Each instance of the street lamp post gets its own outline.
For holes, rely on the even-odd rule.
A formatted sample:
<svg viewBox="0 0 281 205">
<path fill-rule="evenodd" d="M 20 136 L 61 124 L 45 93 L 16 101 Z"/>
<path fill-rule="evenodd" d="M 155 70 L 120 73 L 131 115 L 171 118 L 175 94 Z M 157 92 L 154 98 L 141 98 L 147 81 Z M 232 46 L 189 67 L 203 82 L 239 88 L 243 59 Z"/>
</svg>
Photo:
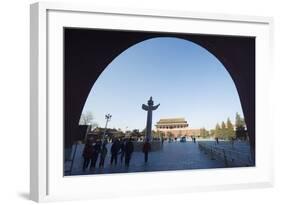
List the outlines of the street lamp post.
<svg viewBox="0 0 281 205">
<path fill-rule="evenodd" d="M 108 123 L 111 119 L 112 115 L 110 114 L 106 114 L 108 115 L 105 115 L 106 122 L 104 131 L 102 141 L 103 139 L 103 143 L 104 143 L 106 131 Z"/>
</svg>

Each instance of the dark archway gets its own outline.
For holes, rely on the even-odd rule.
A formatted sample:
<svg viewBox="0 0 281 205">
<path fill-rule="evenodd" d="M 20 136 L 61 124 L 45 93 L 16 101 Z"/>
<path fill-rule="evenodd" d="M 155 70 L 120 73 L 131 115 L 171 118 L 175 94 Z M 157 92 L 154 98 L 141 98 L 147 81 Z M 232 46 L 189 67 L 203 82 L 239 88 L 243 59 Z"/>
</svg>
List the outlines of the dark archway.
<svg viewBox="0 0 281 205">
<path fill-rule="evenodd" d="M 247 126 L 252 149 L 255 153 L 255 37 L 249 37 L 226 36 L 212 35 L 186 34 L 170 33 L 148 32 L 120 31 L 112 30 L 99 30 L 71 28 L 65 28 L 64 31 L 64 142 L 65 148 L 71 147 L 74 141 L 82 138 L 78 136 L 79 131 L 78 126 L 80 117 L 84 104 L 93 85 L 99 76 L 106 67 L 112 61 L 121 53 L 133 45 L 148 39 L 158 37 L 175 37 L 191 41 L 200 45 L 216 56 L 220 60 L 231 76 L 236 86 L 239 95 Z"/>
</svg>

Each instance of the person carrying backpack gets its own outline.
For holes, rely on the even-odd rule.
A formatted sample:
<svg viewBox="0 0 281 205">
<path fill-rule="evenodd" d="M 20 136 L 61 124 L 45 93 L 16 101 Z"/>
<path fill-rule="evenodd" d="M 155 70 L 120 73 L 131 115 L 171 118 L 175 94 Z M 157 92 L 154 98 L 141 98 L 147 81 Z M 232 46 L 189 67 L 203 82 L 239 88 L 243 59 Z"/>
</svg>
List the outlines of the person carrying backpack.
<svg viewBox="0 0 281 205">
<path fill-rule="evenodd" d="M 124 149 L 125 153 L 125 166 L 128 167 L 129 167 L 130 162 L 131 158 L 131 156 L 134 150 L 134 146 L 131 137 L 125 145 L 125 151 Z"/>
<path fill-rule="evenodd" d="M 91 161 L 91 165 L 90 168 L 93 169 L 96 167 L 96 163 L 101 149 L 101 142 L 99 141 L 97 141 L 93 147 L 93 153 Z"/>
<path fill-rule="evenodd" d="M 84 163 L 83 164 L 83 171 L 85 171 L 87 169 L 90 162 L 93 156 L 93 153 L 94 149 L 91 141 L 88 141 L 85 145 L 83 152 Z"/>
<path fill-rule="evenodd" d="M 115 139 L 111 147 L 111 159 L 110 163 L 112 166 L 114 160 L 115 165 L 117 165 L 117 157 L 119 152 L 120 146 L 119 140 L 117 139 Z"/>
</svg>

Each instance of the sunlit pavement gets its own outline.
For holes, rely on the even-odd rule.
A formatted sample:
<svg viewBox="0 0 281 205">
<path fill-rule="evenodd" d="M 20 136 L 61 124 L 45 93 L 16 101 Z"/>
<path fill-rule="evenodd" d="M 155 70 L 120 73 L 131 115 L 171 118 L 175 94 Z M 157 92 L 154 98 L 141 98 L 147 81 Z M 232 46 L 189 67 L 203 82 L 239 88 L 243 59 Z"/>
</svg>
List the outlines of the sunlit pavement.
<svg viewBox="0 0 281 205">
<path fill-rule="evenodd" d="M 71 173 L 71 175 L 97 174 L 108 173 L 138 172 L 157 171 L 179 170 L 192 169 L 217 168 L 225 167 L 223 162 L 215 160 L 211 160 L 210 157 L 203 152 L 198 149 L 198 144 L 189 141 L 184 143 L 178 142 L 171 142 L 173 143 L 164 142 L 163 147 L 161 151 L 150 152 L 148 162 L 144 164 L 144 154 L 141 152 L 134 152 L 131 159 L 129 168 L 125 167 L 123 159 L 123 164 L 121 164 L 120 159 L 120 154 L 118 157 L 118 161 L 117 165 L 110 165 L 110 150 L 111 144 L 108 144 L 108 153 L 106 157 L 105 164 L 104 168 L 96 168 L 92 170 L 89 170 L 89 167 L 86 171 L 82 171 L 83 161 L 82 153 L 84 145 L 78 145 Z M 65 169 L 66 171 L 69 167 L 70 162 L 67 166 Z M 70 176 L 69 172 L 65 174 Z M 99 159 L 97 163 L 98 166 Z"/>
</svg>

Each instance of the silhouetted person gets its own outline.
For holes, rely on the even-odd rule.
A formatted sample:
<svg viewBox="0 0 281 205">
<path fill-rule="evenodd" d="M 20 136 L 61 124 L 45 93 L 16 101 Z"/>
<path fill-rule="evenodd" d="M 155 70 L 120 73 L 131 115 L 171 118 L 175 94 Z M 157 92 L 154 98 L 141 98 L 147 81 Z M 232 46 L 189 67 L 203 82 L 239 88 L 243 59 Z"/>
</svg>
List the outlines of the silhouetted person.
<svg viewBox="0 0 281 205">
<path fill-rule="evenodd" d="M 120 147 L 119 140 L 114 140 L 114 141 L 111 147 L 111 160 L 110 162 L 112 166 L 113 162 L 113 160 L 116 166 L 117 163 L 117 158 Z"/>
<path fill-rule="evenodd" d="M 235 138 L 233 137 L 231 137 L 231 142 L 232 150 L 234 147 L 234 142 Z"/>
<path fill-rule="evenodd" d="M 196 143 L 196 137 L 193 137 L 193 143 Z"/>
<path fill-rule="evenodd" d="M 94 148 L 93 152 L 92 161 L 91 159 L 91 164 L 90 168 L 92 169 L 96 167 L 96 163 L 101 149 L 101 144 L 98 140 L 98 143 L 97 141 L 93 147 Z"/>
<path fill-rule="evenodd" d="M 151 150 L 151 146 L 149 142 L 150 141 L 146 141 L 143 145 L 143 146 L 142 150 L 144 154 L 144 158 L 145 164 L 148 160 L 148 154 Z"/>
<path fill-rule="evenodd" d="M 131 156 L 134 150 L 134 146 L 131 138 L 130 138 L 125 145 L 125 165 L 128 167 L 130 163 Z"/>
<path fill-rule="evenodd" d="M 164 137 L 161 137 L 161 142 L 163 146 L 164 141 Z"/>
<path fill-rule="evenodd" d="M 105 159 L 106 156 L 108 151 L 106 146 L 106 142 L 104 142 L 100 151 L 100 158 L 99 167 L 102 168 L 104 167 L 104 163 Z"/>
<path fill-rule="evenodd" d="M 122 164 L 125 153 L 125 140 L 121 140 L 120 143 L 120 160 L 121 164 Z"/>
<path fill-rule="evenodd" d="M 217 144 L 219 144 L 219 140 L 217 136 L 215 139 Z"/>
<path fill-rule="evenodd" d="M 89 164 L 93 156 L 93 149 L 94 149 L 92 144 L 91 141 L 88 141 L 85 145 L 83 152 L 84 163 L 83 164 L 83 171 L 85 171 L 88 167 Z"/>
</svg>

